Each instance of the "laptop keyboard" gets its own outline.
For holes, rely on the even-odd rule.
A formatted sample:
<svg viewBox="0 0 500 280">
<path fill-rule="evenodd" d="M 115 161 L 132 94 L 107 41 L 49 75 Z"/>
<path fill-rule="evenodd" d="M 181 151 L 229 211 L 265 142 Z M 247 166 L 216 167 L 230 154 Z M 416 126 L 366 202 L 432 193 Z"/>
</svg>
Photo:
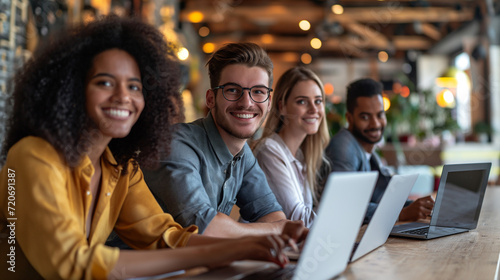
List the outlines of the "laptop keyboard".
<svg viewBox="0 0 500 280">
<path fill-rule="evenodd" d="M 282 269 L 274 269 L 276 268 L 267 269 L 255 272 L 245 276 L 246 277 L 240 278 L 243 280 L 265 280 L 270 279 L 268 280 L 279 279 L 292 279 L 296 265 L 289 265 Z"/>
<path fill-rule="evenodd" d="M 428 233 L 429 227 L 425 227 L 423 228 L 415 229 L 404 231 L 401 232 L 401 233 L 417 235 L 427 235 Z"/>
</svg>

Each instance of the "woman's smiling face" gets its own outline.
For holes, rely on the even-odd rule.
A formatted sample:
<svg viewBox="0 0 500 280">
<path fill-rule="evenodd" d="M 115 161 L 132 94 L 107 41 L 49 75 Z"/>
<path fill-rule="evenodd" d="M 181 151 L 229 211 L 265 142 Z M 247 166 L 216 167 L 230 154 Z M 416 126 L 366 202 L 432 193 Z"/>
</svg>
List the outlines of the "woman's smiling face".
<svg viewBox="0 0 500 280">
<path fill-rule="evenodd" d="M 111 139 L 114 138 L 122 138 L 128 135 L 131 129 L 138 119 L 143 109 L 145 104 L 142 91 L 142 86 L 140 70 L 135 60 L 131 55 L 124 51 L 119 49 L 111 49 L 103 52 L 94 57 L 92 66 L 87 76 L 85 94 L 86 92 L 86 109 L 89 116 L 97 126 L 104 137 Z"/>
<path fill-rule="evenodd" d="M 305 136 L 314 134 L 318 132 L 319 126 L 324 116 L 324 112 L 323 95 L 321 90 L 316 82 L 312 80 L 304 80 L 296 83 L 289 95 L 284 106 L 280 106 L 280 113 L 284 118 L 284 124 L 282 130 L 287 130 L 292 131 L 300 137 L 305 139 Z"/>
</svg>

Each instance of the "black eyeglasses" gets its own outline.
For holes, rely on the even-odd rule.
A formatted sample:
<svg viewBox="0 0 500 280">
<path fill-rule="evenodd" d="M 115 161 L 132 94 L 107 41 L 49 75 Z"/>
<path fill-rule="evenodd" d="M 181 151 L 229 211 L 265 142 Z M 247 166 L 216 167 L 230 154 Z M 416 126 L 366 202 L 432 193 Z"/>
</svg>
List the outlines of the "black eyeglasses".
<svg viewBox="0 0 500 280">
<path fill-rule="evenodd" d="M 226 100 L 231 101 L 236 101 L 240 99 L 243 95 L 244 90 L 248 90 L 250 97 L 254 102 L 258 103 L 262 103 L 268 100 L 270 93 L 272 89 L 265 86 L 258 85 L 250 88 L 246 88 L 234 83 L 228 83 L 211 89 L 215 91 L 218 89 L 222 89 L 223 96 Z"/>
</svg>

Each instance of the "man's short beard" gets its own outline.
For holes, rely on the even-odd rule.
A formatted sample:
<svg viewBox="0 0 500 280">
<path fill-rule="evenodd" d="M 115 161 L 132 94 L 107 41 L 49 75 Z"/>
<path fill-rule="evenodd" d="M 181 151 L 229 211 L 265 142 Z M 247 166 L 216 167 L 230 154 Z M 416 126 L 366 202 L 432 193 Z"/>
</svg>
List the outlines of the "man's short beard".
<svg viewBox="0 0 500 280">
<path fill-rule="evenodd" d="M 213 117 L 220 128 L 222 129 L 230 135 L 234 137 L 239 139 L 246 140 L 251 139 L 262 125 L 266 118 L 268 112 L 265 112 L 256 130 L 251 133 L 246 134 L 237 132 L 224 122 L 220 122 L 221 119 L 225 120 L 224 115 L 219 118 L 217 116 L 219 112 L 220 114 L 220 110 L 218 110 L 217 104 L 217 102 L 212 110 L 213 112 Z"/>
<path fill-rule="evenodd" d="M 375 141 L 368 139 L 354 124 L 352 128 L 352 133 L 357 139 L 370 144 L 375 144 L 381 141 L 382 138 L 384 133 L 384 127 L 381 128 L 381 135 L 379 139 Z"/>
</svg>

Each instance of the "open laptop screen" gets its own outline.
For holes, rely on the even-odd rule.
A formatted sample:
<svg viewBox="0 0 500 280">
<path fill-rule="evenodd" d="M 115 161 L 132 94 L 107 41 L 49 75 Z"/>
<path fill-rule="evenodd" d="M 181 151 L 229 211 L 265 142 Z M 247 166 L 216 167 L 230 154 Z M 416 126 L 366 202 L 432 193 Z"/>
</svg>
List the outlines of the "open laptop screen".
<svg viewBox="0 0 500 280">
<path fill-rule="evenodd" d="M 440 211 L 433 213 L 434 218 L 431 224 L 442 227 L 451 227 L 469 229 L 473 229 L 476 227 L 489 174 L 490 164 L 484 164 L 480 165 L 472 164 L 449 166 L 449 168 L 444 168 L 440 183 L 439 190 L 440 194 L 438 196 L 440 200 L 435 202 L 441 205 L 434 210 Z"/>
</svg>

